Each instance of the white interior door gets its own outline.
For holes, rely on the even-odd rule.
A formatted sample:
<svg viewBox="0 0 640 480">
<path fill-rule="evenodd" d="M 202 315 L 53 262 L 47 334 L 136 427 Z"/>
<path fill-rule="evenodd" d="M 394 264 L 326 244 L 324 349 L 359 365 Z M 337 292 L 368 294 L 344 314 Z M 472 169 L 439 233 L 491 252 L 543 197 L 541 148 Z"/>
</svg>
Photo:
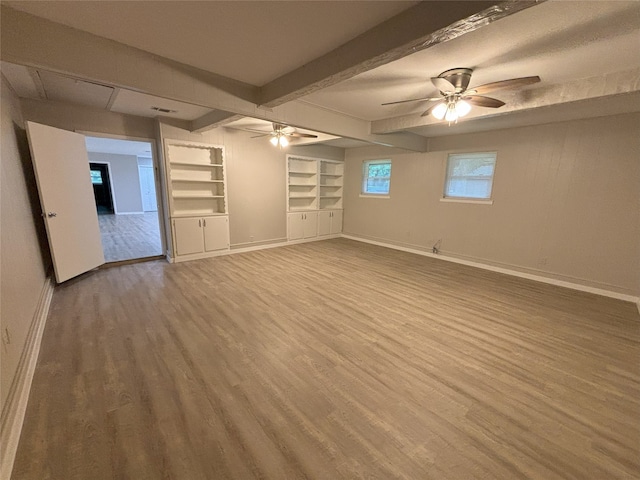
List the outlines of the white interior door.
<svg viewBox="0 0 640 480">
<path fill-rule="evenodd" d="M 157 203 L 153 167 L 139 165 L 139 172 L 142 198 L 143 210 L 144 212 L 151 211 L 157 211 Z"/>
<path fill-rule="evenodd" d="M 28 136 L 45 224 L 57 282 L 60 283 L 90 270 L 105 263 L 98 221 L 95 200 L 90 175 L 89 162 L 83 135 L 31 122 L 26 122 Z"/>
</svg>

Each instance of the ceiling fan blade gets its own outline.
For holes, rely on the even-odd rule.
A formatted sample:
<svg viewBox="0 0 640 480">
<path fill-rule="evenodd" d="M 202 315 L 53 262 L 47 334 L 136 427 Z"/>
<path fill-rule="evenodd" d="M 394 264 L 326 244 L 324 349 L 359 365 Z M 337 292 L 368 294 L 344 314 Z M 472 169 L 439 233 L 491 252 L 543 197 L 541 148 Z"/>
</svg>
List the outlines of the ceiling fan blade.
<svg viewBox="0 0 640 480">
<path fill-rule="evenodd" d="M 286 136 L 304 138 L 318 138 L 318 136 L 316 135 L 304 133 L 296 132 L 292 132 L 290 133 L 285 133 Z"/>
<path fill-rule="evenodd" d="M 431 107 L 421 114 L 421 118 L 422 117 L 428 116 L 435 107 L 441 104 L 442 103 L 437 103 L 431 106 Z"/>
<path fill-rule="evenodd" d="M 412 99 L 393 102 L 391 102 L 380 104 L 384 106 L 387 105 L 399 104 L 411 102 L 422 101 L 439 101 L 443 99 L 440 97 L 426 97 L 422 98 Z"/>
<path fill-rule="evenodd" d="M 430 80 L 436 88 L 440 91 L 444 93 L 452 93 L 456 91 L 456 87 L 450 82 L 444 78 L 438 77 L 434 77 Z"/>
<path fill-rule="evenodd" d="M 463 101 L 464 100 L 473 105 L 484 107 L 494 108 L 498 108 L 506 104 L 500 100 L 493 98 L 476 95 L 472 95 L 463 97 Z"/>
<path fill-rule="evenodd" d="M 541 80 L 539 76 L 530 76 L 528 77 L 524 77 L 505 80 L 481 85 L 468 90 L 467 93 L 474 94 L 485 94 L 501 89 L 517 88 L 540 82 Z"/>
<path fill-rule="evenodd" d="M 262 133 L 264 134 L 256 135 L 249 138 L 256 138 L 268 136 L 273 134 L 269 133 Z"/>
</svg>

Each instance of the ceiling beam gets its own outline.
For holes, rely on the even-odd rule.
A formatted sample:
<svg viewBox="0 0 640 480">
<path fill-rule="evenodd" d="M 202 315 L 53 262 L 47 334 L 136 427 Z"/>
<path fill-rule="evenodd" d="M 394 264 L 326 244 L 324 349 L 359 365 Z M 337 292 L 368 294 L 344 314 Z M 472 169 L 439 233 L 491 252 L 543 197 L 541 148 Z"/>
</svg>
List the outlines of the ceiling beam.
<svg viewBox="0 0 640 480">
<path fill-rule="evenodd" d="M 630 70 L 582 79 L 562 84 L 549 85 L 515 92 L 496 93 L 496 96 L 505 101 L 506 105 L 496 109 L 473 107 L 471 112 L 461 122 L 482 118 L 489 118 L 529 110 L 552 106 L 597 99 L 629 93 L 640 92 L 640 68 L 635 68 Z M 431 114 L 421 118 L 420 112 L 412 114 L 375 121 L 371 122 L 371 133 L 382 135 L 419 127 L 442 125 L 444 121 L 435 119 Z"/>
<path fill-rule="evenodd" d="M 230 112 L 218 110 L 214 110 L 192 121 L 190 131 L 193 133 L 201 133 L 227 124 L 240 119 L 244 116 Z"/>
<path fill-rule="evenodd" d="M 258 107 L 256 103 L 254 87 L 228 82 L 216 75 L 160 57 L 126 45 L 15 10 L 2 5 L 0 17 L 0 39 L 1 43 L 0 56 L 3 61 L 56 73 L 117 88 L 121 88 L 236 114 L 290 125 L 333 135 L 384 145 L 389 145 L 414 151 L 427 151 L 427 139 L 414 134 L 398 133 L 386 135 L 374 135 L 370 133 L 370 122 L 333 112 L 301 102 L 292 102 L 273 108 Z"/>
<path fill-rule="evenodd" d="M 273 107 L 296 99 L 348 79 L 359 74 L 435 45 L 454 39 L 504 17 L 538 4 L 546 0 L 519 0 L 505 2 L 498 4 L 488 1 L 471 1 L 421 2 L 369 30 L 341 46 L 301 67 L 270 82 L 261 88 L 259 101 L 261 105 Z"/>
</svg>

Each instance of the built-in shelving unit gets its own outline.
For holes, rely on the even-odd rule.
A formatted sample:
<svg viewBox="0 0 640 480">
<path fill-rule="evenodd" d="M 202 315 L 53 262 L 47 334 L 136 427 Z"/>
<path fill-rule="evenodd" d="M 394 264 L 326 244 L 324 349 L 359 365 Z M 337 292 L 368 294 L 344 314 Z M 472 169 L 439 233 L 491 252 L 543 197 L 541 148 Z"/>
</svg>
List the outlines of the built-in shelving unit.
<svg viewBox="0 0 640 480">
<path fill-rule="evenodd" d="M 318 163 L 317 159 L 313 159 L 289 155 L 287 156 L 288 188 L 288 209 L 290 212 L 295 211 L 302 211 L 317 210 L 318 200 Z"/>
<path fill-rule="evenodd" d="M 288 223 L 288 240 L 293 241 L 303 241 L 317 237 L 339 234 L 342 230 L 342 219 L 343 185 L 344 166 L 342 162 L 333 160 L 287 155 L 287 189 Z"/>
<path fill-rule="evenodd" d="M 178 261 L 200 258 L 216 254 L 221 250 L 229 250 L 229 237 L 227 199 L 225 171 L 224 149 L 220 146 L 174 140 L 165 140 L 166 163 L 173 245 L 173 258 Z"/>
<path fill-rule="evenodd" d="M 174 141 L 167 141 L 166 147 L 169 176 L 170 202 L 170 216 L 177 217 L 207 215 L 218 215 L 227 213 L 223 147 L 195 143 Z"/>
<path fill-rule="evenodd" d="M 343 182 L 344 166 L 342 162 L 338 162 L 326 160 L 320 160 L 319 189 L 319 209 L 342 209 L 343 187 Z"/>
</svg>

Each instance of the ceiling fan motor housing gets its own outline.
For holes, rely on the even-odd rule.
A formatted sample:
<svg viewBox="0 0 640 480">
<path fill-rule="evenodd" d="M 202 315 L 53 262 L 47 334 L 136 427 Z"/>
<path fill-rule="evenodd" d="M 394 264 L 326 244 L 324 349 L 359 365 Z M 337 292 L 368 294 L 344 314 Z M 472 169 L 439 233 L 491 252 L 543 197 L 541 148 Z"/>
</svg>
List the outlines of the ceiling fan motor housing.
<svg viewBox="0 0 640 480">
<path fill-rule="evenodd" d="M 454 68 L 446 71 L 440 74 L 439 77 L 445 79 L 455 87 L 455 93 L 459 93 L 464 91 L 468 88 L 473 70 L 468 68 Z"/>
</svg>

